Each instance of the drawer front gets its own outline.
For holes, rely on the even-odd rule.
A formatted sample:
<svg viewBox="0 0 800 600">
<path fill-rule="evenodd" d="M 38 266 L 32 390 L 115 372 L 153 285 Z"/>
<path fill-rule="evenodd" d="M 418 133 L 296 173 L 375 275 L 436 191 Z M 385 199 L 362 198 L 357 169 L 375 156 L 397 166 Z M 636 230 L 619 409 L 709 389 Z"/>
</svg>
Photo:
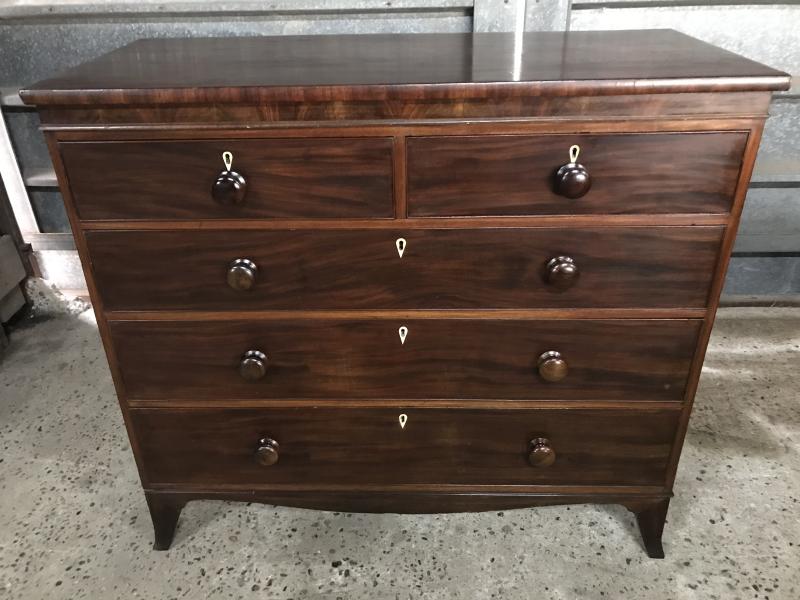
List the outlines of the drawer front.
<svg viewBox="0 0 800 600">
<path fill-rule="evenodd" d="M 340 218 L 391 217 L 393 213 L 392 177 L 392 143 L 390 138 L 288 139 L 110 142 L 66 142 L 59 145 L 70 183 L 71 192 L 80 218 L 85 220 L 124 219 L 156 220 L 167 219 L 316 218 Z M 225 166 L 222 152 L 232 153 L 231 170 L 244 177 L 243 198 L 235 199 L 227 191 L 216 201 L 211 190 Z"/>
<path fill-rule="evenodd" d="M 137 409 L 131 413 L 149 482 L 165 484 L 299 484 L 307 488 L 316 485 L 467 484 L 490 485 L 583 484 L 662 485 L 680 411 L 559 410 L 365 409 L 292 408 L 288 409 L 167 410 L 163 409 Z M 529 456 L 532 440 L 541 439 L 534 459 L 546 463 L 555 458 L 549 466 L 532 466 Z M 261 457 L 278 460 L 269 466 L 259 463 Z M 403 429 L 399 423 L 400 413 L 407 416 Z"/>
<path fill-rule="evenodd" d="M 370 308 L 381 309 L 646 307 L 657 308 L 705 306 L 723 231 L 721 227 L 655 227 L 648 228 L 420 230 L 276 231 L 91 231 L 86 233 L 95 276 L 106 310 L 221 310 Z M 562 256 L 569 258 L 577 273 L 560 270 Z M 395 245 L 400 238 L 406 241 L 402 259 Z M 244 272 L 238 258 L 253 262 Z"/>
<path fill-rule="evenodd" d="M 316 318 L 303 320 L 201 321 L 111 321 L 111 333 L 128 399 L 191 399 L 196 400 L 282 398 L 390 398 L 646 400 L 681 401 L 701 322 L 697 320 L 563 320 L 393 319 L 345 320 Z M 550 350 L 560 353 L 561 358 L 544 363 L 540 370 L 540 357 Z M 252 350 L 265 355 L 245 360 L 245 354 Z M 563 374 L 565 364 L 569 372 L 559 381 L 545 380 Z M 398 329 L 406 327 L 403 341 Z"/>
<path fill-rule="evenodd" d="M 408 211 L 411 216 L 524 215 L 535 214 L 722 213 L 730 209 L 747 137 L 745 132 L 726 133 L 673 133 L 586 135 L 519 135 L 424 137 L 408 138 Z M 569 148 L 574 144 L 580 147 L 578 162 L 586 168 L 591 179 L 590 190 L 580 198 L 571 199 L 556 193 L 555 176 L 560 167 L 570 162 Z"/>
</svg>

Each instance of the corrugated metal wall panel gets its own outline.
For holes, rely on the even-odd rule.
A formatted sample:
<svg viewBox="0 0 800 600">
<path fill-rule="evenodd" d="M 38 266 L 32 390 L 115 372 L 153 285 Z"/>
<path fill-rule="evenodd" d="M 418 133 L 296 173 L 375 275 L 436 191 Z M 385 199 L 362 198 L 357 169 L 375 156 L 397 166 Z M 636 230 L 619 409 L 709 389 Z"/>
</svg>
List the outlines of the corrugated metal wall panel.
<svg viewBox="0 0 800 600">
<path fill-rule="evenodd" d="M 767 252 L 800 253 L 800 204 L 797 200 L 798 188 L 771 187 L 773 188 L 753 188 L 749 190 L 734 251 L 738 253 Z"/>
<path fill-rule="evenodd" d="M 754 180 L 760 182 L 791 182 L 800 183 L 800 99 L 776 97 L 770 107 L 770 118 L 767 120 L 755 168 Z"/>
<path fill-rule="evenodd" d="M 791 4 L 728 6 L 661 6 L 626 8 L 620 2 L 620 8 L 593 8 L 589 5 L 574 5 L 571 13 L 570 24 L 572 30 L 612 30 L 662 28 L 674 29 L 795 75 L 800 74 L 800 4 Z"/>
</svg>

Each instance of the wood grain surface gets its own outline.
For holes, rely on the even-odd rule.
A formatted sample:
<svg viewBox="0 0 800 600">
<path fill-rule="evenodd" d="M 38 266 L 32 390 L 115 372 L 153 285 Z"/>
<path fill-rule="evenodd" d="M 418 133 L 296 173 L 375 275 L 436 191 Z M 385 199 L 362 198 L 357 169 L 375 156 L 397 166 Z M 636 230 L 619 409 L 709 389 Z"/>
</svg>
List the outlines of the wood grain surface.
<svg viewBox="0 0 800 600">
<path fill-rule="evenodd" d="M 679 411 L 642 411 L 540 410 L 513 411 L 416 409 L 404 411 L 401 405 L 396 409 L 345 410 L 314 408 L 267 410 L 192 410 L 136 409 L 131 412 L 141 442 L 149 483 L 200 484 L 211 487 L 228 484 L 247 484 L 255 487 L 276 484 L 300 484 L 349 486 L 390 484 L 565 485 L 658 485 L 663 479 Z M 526 456 L 530 439 L 547 436 L 556 454 L 555 462 L 548 468 L 531 467 Z M 254 457 L 259 440 L 267 435 L 280 443 L 280 456 L 275 464 L 264 468 Z M 399 414 L 407 414 L 406 427 L 399 427 Z"/>
<path fill-rule="evenodd" d="M 410 216 L 564 214 L 696 213 L 726 213 L 730 208 L 748 134 L 741 132 L 723 133 L 682 133 L 587 135 L 573 134 L 533 136 L 512 135 L 498 136 L 421 137 L 408 139 L 408 210 Z M 558 195 L 553 191 L 553 177 L 558 168 L 569 161 L 569 151 L 572 144 L 580 147 L 579 162 L 586 167 L 592 178 L 591 189 L 584 197 L 572 200 Z"/>
<path fill-rule="evenodd" d="M 540 96 L 498 99 L 487 103 L 485 99 L 417 100 L 396 101 L 386 100 L 306 103 L 302 102 L 264 102 L 252 104 L 221 104 L 125 106 L 44 106 L 39 112 L 45 129 L 68 129 L 73 126 L 103 130 L 102 125 L 122 126 L 134 124 L 152 130 L 172 129 L 180 134 L 182 123 L 205 129 L 222 129 L 228 124 L 246 124 L 252 128 L 267 128 L 289 124 L 298 127 L 319 122 L 331 127 L 338 121 L 413 121 L 445 119 L 455 120 L 535 117 L 543 121 L 578 117 L 586 119 L 601 118 L 633 119 L 707 115 L 717 118 L 727 115 L 767 115 L 771 92 L 655 94 L 631 96 L 571 96 L 552 97 Z"/>
<path fill-rule="evenodd" d="M 513 33 L 289 36 L 141 40 L 22 91 L 22 99 L 31 104 L 173 104 L 284 101 L 318 102 L 380 99 L 384 100 L 486 98 L 550 95 L 603 95 L 789 89 L 788 75 L 672 30 L 653 30 L 608 32 L 529 32 L 517 40 Z"/>
<path fill-rule="evenodd" d="M 467 402 L 483 399 L 620 400 L 681 401 L 701 322 L 696 320 L 571 320 L 413 319 L 387 319 L 365 320 L 207 321 L 111 321 L 110 327 L 128 399 L 181 399 L 206 400 L 262 398 L 462 398 Z M 569 376 L 557 383 L 546 382 L 537 374 L 537 358 L 549 349 L 561 352 L 569 366 Z M 239 363 L 247 350 L 259 350 L 269 358 L 265 377 L 257 382 L 243 380 L 239 373 Z M 398 330 L 403 326 L 409 330 L 402 344 Z"/>
<path fill-rule="evenodd" d="M 152 310 L 392 309 L 506 308 L 686 308 L 706 306 L 710 279 L 718 256 L 723 227 L 511 228 L 459 230 L 407 230 L 399 227 L 392 230 L 190 231 L 91 231 L 86 234 L 94 270 L 107 311 Z M 580 274 L 572 286 L 563 290 L 547 280 L 545 266 L 552 258 L 564 255 L 573 258 Z M 239 258 L 250 259 L 257 267 L 254 286 L 246 292 L 232 290 L 225 281 L 229 263 Z M 401 237 L 407 243 L 401 259 L 395 245 Z"/>
<path fill-rule="evenodd" d="M 393 213 L 392 188 L 392 138 L 274 139 L 256 140 L 225 139 L 184 141 L 111 142 L 61 143 L 59 147 L 71 183 L 73 199 L 80 219 L 151 219 L 202 218 L 211 219 L 270 218 L 342 218 L 391 217 Z M 215 202 L 211 195 L 212 184 L 225 167 L 221 156 L 226 150 L 233 154 L 232 168 L 247 180 L 247 192 L 243 204 L 228 206 Z"/>
</svg>

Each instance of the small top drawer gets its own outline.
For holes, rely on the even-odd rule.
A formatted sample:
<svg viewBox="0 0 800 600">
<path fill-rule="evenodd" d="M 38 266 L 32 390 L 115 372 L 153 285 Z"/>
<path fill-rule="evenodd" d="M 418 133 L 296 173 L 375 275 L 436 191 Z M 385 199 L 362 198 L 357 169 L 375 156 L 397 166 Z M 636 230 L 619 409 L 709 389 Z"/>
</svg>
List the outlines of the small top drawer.
<svg viewBox="0 0 800 600">
<path fill-rule="evenodd" d="M 411 217 L 558 214 L 700 213 L 726 213 L 730 209 L 747 137 L 746 132 L 580 135 L 512 135 L 417 137 L 408 139 L 408 211 Z"/>
<path fill-rule="evenodd" d="M 194 219 L 288 218 L 350 218 L 391 217 L 393 213 L 392 177 L 392 144 L 390 138 L 319 138 L 271 139 L 234 140 L 63 142 L 59 147 L 65 165 L 78 215 L 83 220 L 123 219 L 149 220 Z M 229 153 L 227 168 L 223 153 Z"/>
</svg>

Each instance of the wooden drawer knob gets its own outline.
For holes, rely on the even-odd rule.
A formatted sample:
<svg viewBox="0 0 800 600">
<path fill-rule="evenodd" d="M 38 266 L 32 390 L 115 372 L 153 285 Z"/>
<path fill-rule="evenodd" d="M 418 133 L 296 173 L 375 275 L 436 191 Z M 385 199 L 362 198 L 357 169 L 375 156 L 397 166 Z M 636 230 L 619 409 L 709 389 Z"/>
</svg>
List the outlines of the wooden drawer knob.
<svg viewBox="0 0 800 600">
<path fill-rule="evenodd" d="M 586 167 L 576 161 L 581 149 L 577 146 L 570 147 L 570 162 L 563 165 L 557 170 L 554 180 L 554 190 L 557 194 L 567 198 L 576 199 L 585 195 L 589 190 L 591 186 L 591 177 Z"/>
<path fill-rule="evenodd" d="M 540 375 L 545 381 L 552 382 L 557 382 L 562 380 L 568 375 L 568 365 L 559 352 L 555 351 L 546 351 L 538 358 L 538 371 Z"/>
<path fill-rule="evenodd" d="M 255 263 L 248 259 L 239 258 L 230 263 L 227 273 L 227 282 L 230 287 L 237 291 L 249 291 L 254 286 L 258 269 Z"/>
<path fill-rule="evenodd" d="M 212 196 L 215 201 L 224 205 L 236 205 L 240 204 L 244 201 L 247 187 L 247 183 L 244 176 L 232 169 L 233 157 L 233 153 L 225 151 L 222 155 L 223 161 L 225 168 L 218 176 L 212 185 Z"/>
<path fill-rule="evenodd" d="M 266 437 L 259 440 L 259 445 L 255 453 L 256 461 L 263 466 L 271 466 L 277 463 L 279 458 L 279 446 L 278 442 L 268 437 Z"/>
<path fill-rule="evenodd" d="M 536 438 L 530 441 L 529 446 L 528 459 L 531 466 L 539 468 L 545 468 L 550 466 L 555 462 L 556 454 L 547 438 Z"/>
<path fill-rule="evenodd" d="M 566 289 L 570 287 L 577 281 L 579 274 L 578 267 L 573 258 L 566 256 L 558 256 L 547 262 L 546 269 L 546 279 L 549 284 L 558 289 Z"/>
<path fill-rule="evenodd" d="M 247 183 L 244 176 L 234 171 L 222 171 L 212 185 L 212 196 L 215 201 L 223 205 L 237 205 L 244 202 L 247 187 Z"/>
<path fill-rule="evenodd" d="M 266 356 L 263 352 L 256 350 L 249 350 L 244 355 L 241 360 L 239 368 L 239 372 L 242 378 L 248 381 L 256 381 L 261 379 L 265 376 L 268 362 Z"/>
</svg>

